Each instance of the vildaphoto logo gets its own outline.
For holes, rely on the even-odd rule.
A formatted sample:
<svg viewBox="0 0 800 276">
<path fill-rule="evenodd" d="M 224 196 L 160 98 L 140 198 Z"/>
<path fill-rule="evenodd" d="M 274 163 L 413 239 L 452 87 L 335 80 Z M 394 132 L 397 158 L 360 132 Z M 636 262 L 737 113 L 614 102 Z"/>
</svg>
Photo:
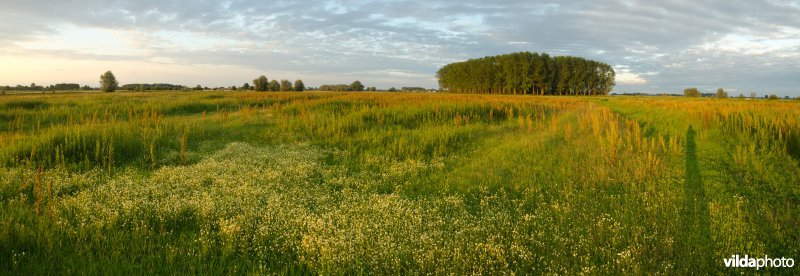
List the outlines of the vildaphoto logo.
<svg viewBox="0 0 800 276">
<path fill-rule="evenodd" d="M 771 267 L 780 268 L 780 267 L 789 268 L 794 267 L 794 260 L 791 258 L 787 258 L 783 257 L 779 258 L 769 258 L 767 254 L 762 258 L 756 258 L 746 255 L 745 254 L 743 258 L 738 255 L 732 255 L 731 258 L 724 258 L 724 263 L 726 267 L 747 268 L 756 268 L 756 270 L 767 267 Z"/>
</svg>

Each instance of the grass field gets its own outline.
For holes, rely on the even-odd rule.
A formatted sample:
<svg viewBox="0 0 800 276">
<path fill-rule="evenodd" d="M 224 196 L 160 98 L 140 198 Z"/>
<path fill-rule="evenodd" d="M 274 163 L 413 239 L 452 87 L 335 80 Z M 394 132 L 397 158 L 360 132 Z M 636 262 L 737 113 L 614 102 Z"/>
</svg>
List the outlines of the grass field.
<svg viewBox="0 0 800 276">
<path fill-rule="evenodd" d="M 800 258 L 800 101 L 611 97 L 586 98 L 439 94 L 166 92 L 50 95 L 8 95 L 0 97 L 0 270 L 14 274 L 251 273 L 495 274 L 504 272 L 561 274 L 718 273 L 754 272 L 749 268 L 725 268 L 722 259 L 737 255 Z M 797 274 L 798 266 L 766 270 L 775 273 Z"/>
</svg>

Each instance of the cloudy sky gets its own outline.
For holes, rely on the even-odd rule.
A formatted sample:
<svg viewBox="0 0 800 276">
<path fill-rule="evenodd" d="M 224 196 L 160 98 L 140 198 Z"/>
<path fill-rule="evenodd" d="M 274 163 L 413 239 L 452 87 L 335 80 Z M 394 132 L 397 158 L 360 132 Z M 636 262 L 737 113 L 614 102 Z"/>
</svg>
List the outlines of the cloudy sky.
<svg viewBox="0 0 800 276">
<path fill-rule="evenodd" d="M 0 84 L 7 85 L 38 83 L 75 82 L 96 86 L 101 72 L 112 70 L 121 83 L 162 82 L 188 85 L 219 86 L 240 85 L 264 73 L 271 79 L 303 79 L 309 87 L 329 83 L 348 83 L 358 79 L 367 85 L 381 88 L 408 86 L 437 87 L 435 73 L 444 64 L 467 59 L 519 51 L 546 52 L 552 55 L 575 55 L 603 61 L 615 67 L 618 85 L 613 92 L 677 92 L 691 85 L 710 92 L 718 87 L 726 88 L 734 95 L 753 91 L 800 97 L 800 1 L 690 0 L 659 1 L 611 0 L 585 1 L 452 1 L 430 0 L 391 1 L 284 1 L 54 0 L 1 0 L 0 8 Z"/>
</svg>

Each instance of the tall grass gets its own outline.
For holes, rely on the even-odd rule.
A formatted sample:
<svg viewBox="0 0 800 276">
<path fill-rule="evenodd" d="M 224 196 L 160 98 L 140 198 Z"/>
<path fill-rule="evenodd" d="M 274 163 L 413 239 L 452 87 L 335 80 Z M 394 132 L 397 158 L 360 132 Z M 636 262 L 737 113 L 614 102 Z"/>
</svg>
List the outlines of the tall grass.
<svg viewBox="0 0 800 276">
<path fill-rule="evenodd" d="M 797 216 L 800 178 L 797 159 L 798 107 L 796 102 L 675 99 L 661 98 L 584 98 L 465 95 L 349 93 L 131 93 L 92 95 L 17 95 L 0 98 L 0 149 L 0 269 L 17 273 L 297 273 L 466 274 L 525 273 L 574 274 L 727 272 L 721 258 L 739 254 L 797 257 L 800 234 Z"/>
</svg>

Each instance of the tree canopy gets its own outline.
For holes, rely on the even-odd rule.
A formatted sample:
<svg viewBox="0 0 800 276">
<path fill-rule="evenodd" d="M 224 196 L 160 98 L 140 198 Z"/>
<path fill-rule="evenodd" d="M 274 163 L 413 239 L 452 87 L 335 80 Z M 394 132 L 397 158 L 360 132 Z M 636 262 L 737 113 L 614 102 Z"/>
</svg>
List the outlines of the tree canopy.
<svg viewBox="0 0 800 276">
<path fill-rule="evenodd" d="M 318 90 L 323 91 L 364 91 L 365 87 L 360 81 L 356 80 L 350 84 L 331 84 L 321 85 L 318 89 Z"/>
<path fill-rule="evenodd" d="M 295 91 L 299 92 L 303 92 L 305 90 L 305 86 L 301 79 L 297 79 L 294 84 L 294 87 Z"/>
<path fill-rule="evenodd" d="M 280 84 L 276 79 L 275 81 L 274 79 L 269 82 L 268 90 L 271 91 L 279 91 L 280 89 Z"/>
<path fill-rule="evenodd" d="M 691 87 L 691 88 L 684 89 L 684 96 L 687 97 L 700 97 L 701 95 L 700 91 L 696 88 L 695 87 Z"/>
<path fill-rule="evenodd" d="M 548 95 L 604 95 L 610 92 L 615 84 L 615 73 L 612 67 L 605 63 L 578 57 L 566 56 L 552 57 L 545 53 L 521 52 L 503 55 L 492 56 L 444 65 L 436 74 L 442 91 L 461 93 L 527 94 Z"/>
<path fill-rule="evenodd" d="M 268 91 L 269 89 L 269 82 L 266 76 L 262 75 L 261 76 L 253 80 L 253 86 L 255 91 Z"/>
<path fill-rule="evenodd" d="M 280 81 L 280 91 L 293 91 L 294 89 L 292 83 L 288 80 L 284 79 Z"/>
<path fill-rule="evenodd" d="M 321 85 L 318 89 L 318 90 L 323 91 L 351 91 L 351 86 L 346 84 L 328 84 L 324 85 Z"/>
<path fill-rule="evenodd" d="M 100 76 L 100 82 L 101 90 L 107 92 L 113 92 L 117 89 L 119 84 L 115 77 L 111 71 L 106 72 Z"/>
<path fill-rule="evenodd" d="M 728 93 L 722 88 L 718 88 L 716 93 L 716 97 L 719 98 L 726 98 L 728 97 Z"/>
<path fill-rule="evenodd" d="M 426 91 L 426 89 L 422 87 L 401 87 L 401 90 L 404 91 Z"/>
<path fill-rule="evenodd" d="M 123 90 L 139 91 L 152 90 L 180 90 L 185 87 L 182 85 L 169 84 L 165 83 L 143 84 L 133 83 L 135 84 L 126 84 L 119 87 Z"/>
<path fill-rule="evenodd" d="M 252 88 L 256 91 L 297 91 L 299 92 L 307 89 L 300 78 L 293 83 L 287 79 L 283 79 L 279 81 L 275 79 L 270 80 L 265 76 L 263 75 L 253 80 L 253 84 Z M 248 90 L 252 87 L 248 83 L 244 83 L 242 87 L 243 90 Z"/>
<path fill-rule="evenodd" d="M 359 81 L 357 80 L 352 83 L 351 83 L 350 87 L 352 91 L 363 91 L 365 86 Z"/>
</svg>

